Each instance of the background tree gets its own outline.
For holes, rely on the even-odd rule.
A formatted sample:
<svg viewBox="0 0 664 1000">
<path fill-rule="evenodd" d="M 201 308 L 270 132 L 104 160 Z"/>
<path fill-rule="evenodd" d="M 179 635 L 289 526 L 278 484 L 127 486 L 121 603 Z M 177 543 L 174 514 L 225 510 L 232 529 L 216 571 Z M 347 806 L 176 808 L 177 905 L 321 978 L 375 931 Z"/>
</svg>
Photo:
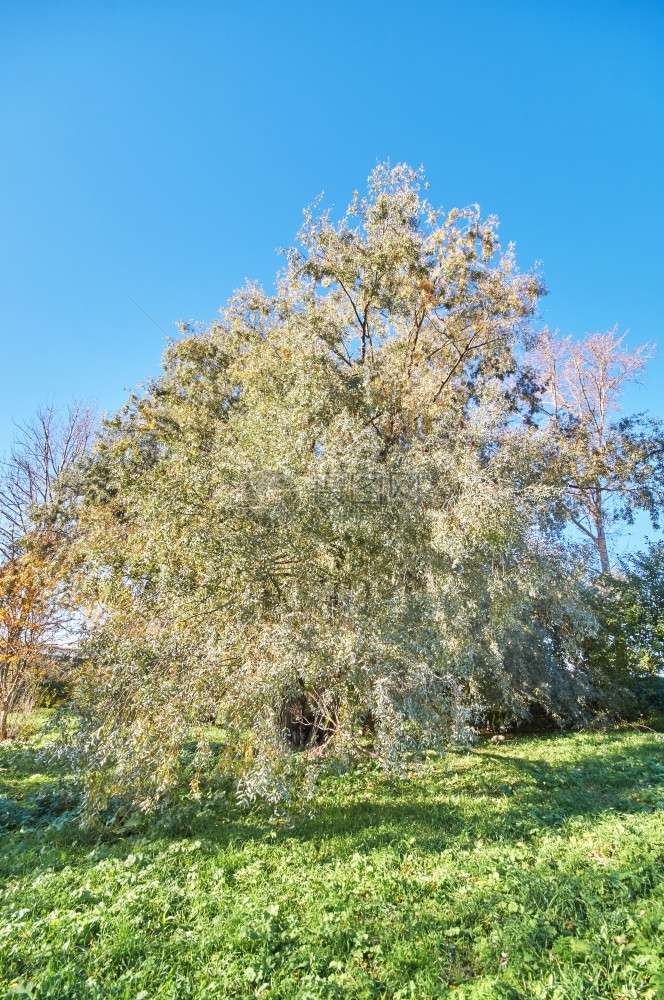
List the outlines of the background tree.
<svg viewBox="0 0 664 1000">
<path fill-rule="evenodd" d="M 650 543 L 645 551 L 622 560 L 616 573 L 599 579 L 590 590 L 588 599 L 599 625 L 598 631 L 584 641 L 584 655 L 589 668 L 596 680 L 596 688 L 604 693 L 607 707 L 622 714 L 650 710 L 656 707 L 664 710 L 664 688 L 661 679 L 664 668 L 664 545 Z"/>
<path fill-rule="evenodd" d="M 632 523 L 635 511 L 647 511 L 654 527 L 658 527 L 664 495 L 664 432 L 660 422 L 643 414 L 620 418 L 622 398 L 627 387 L 640 382 L 654 350 L 647 343 L 630 351 L 623 346 L 624 336 L 614 331 L 591 334 L 578 341 L 545 331 L 540 337 L 534 356 L 535 368 L 544 387 L 541 412 L 548 417 L 550 450 L 547 461 L 550 482 L 563 487 L 566 512 L 570 520 L 595 548 L 602 572 L 608 573 L 611 567 L 609 539 L 612 530 L 620 522 Z"/>
<path fill-rule="evenodd" d="M 8 736 L 8 716 L 22 704 L 42 670 L 53 647 L 64 640 L 71 621 L 71 610 L 62 586 L 63 530 L 62 487 L 67 473 L 86 451 L 93 431 L 94 417 L 89 407 L 77 403 L 61 418 L 51 406 L 40 408 L 34 420 L 21 426 L 9 455 L 0 466 L 0 740 Z"/>
</svg>

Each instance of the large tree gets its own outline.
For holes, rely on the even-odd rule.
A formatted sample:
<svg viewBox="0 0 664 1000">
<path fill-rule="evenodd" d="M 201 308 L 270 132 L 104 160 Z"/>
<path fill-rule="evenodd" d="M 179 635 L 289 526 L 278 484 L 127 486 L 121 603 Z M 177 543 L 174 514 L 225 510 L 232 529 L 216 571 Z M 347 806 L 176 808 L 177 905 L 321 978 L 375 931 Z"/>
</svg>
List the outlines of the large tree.
<svg viewBox="0 0 664 1000">
<path fill-rule="evenodd" d="M 567 718 L 579 708 L 578 674 L 573 669 L 582 611 L 548 488 L 533 478 L 530 452 L 538 445 L 527 418 L 534 405 L 533 383 L 521 374 L 517 358 L 532 341 L 531 318 L 543 289 L 537 274 L 517 272 L 513 250 L 501 251 L 494 219 L 482 220 L 476 208 L 441 214 L 420 197 L 418 172 L 381 165 L 371 174 L 367 198 L 355 197 L 340 221 L 311 209 L 273 296 L 251 285 L 232 298 L 220 319 L 204 331 L 188 329 L 165 353 L 163 375 L 138 392 L 105 428 L 85 477 L 78 512 L 79 586 L 90 610 L 88 649 L 91 667 L 78 688 L 78 745 L 89 768 L 91 801 L 129 789 L 135 801 L 151 804 L 178 778 L 182 746 L 198 733 L 198 762 L 209 757 L 200 722 L 215 716 L 229 736 L 218 763 L 239 775 L 245 794 L 281 795 L 280 777 L 293 764 L 283 735 L 351 753 L 369 731 L 379 758 L 395 764 L 407 748 L 461 736 L 471 712 L 501 708 L 512 717 L 525 717 L 534 703 Z"/>
</svg>

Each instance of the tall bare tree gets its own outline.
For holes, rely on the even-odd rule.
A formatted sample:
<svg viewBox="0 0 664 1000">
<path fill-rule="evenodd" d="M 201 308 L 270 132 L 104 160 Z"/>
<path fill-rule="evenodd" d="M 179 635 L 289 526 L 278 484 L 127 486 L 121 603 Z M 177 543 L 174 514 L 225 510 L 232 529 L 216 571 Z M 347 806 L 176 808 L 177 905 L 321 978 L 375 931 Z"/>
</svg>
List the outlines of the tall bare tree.
<svg viewBox="0 0 664 1000">
<path fill-rule="evenodd" d="M 664 498 L 664 437 L 660 422 L 641 414 L 630 417 L 621 416 L 622 399 L 627 386 L 642 383 L 648 361 L 655 355 L 652 345 L 646 344 L 629 351 L 624 344 L 625 336 L 614 330 L 590 334 L 578 341 L 546 331 L 541 335 L 535 355 L 535 366 L 544 387 L 542 413 L 547 417 L 555 446 L 550 472 L 565 489 L 565 500 L 569 519 L 595 547 L 602 571 L 609 572 L 611 567 L 609 544 L 611 531 L 621 520 L 631 524 L 636 510 L 646 511 L 657 528 Z"/>
<path fill-rule="evenodd" d="M 19 426 L 16 439 L 8 457 L 0 462 L 0 741 L 8 737 L 8 715 L 20 706 L 37 676 L 38 669 L 66 631 L 72 615 L 63 597 L 60 574 L 62 561 L 54 515 L 64 477 L 89 446 L 95 423 L 94 414 L 88 405 L 77 403 L 61 415 L 51 405 L 40 408 L 34 419 Z"/>
</svg>

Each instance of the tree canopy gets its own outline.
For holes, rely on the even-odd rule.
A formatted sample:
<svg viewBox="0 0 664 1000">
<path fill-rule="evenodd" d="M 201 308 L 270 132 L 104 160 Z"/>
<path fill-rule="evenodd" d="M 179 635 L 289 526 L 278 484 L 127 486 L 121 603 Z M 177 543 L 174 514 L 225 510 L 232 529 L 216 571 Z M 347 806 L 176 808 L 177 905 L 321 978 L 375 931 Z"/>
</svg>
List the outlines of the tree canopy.
<svg viewBox="0 0 664 1000">
<path fill-rule="evenodd" d="M 371 750 L 387 767 L 398 767 L 409 751 L 463 738 L 470 721 L 491 712 L 505 720 L 526 718 L 534 706 L 561 720 L 582 715 L 587 694 L 579 641 L 593 626 L 578 584 L 581 573 L 565 539 L 560 492 L 541 476 L 536 379 L 522 360 L 535 341 L 533 320 L 543 285 L 537 272 L 518 272 L 513 247 L 500 248 L 495 218 L 482 219 L 477 208 L 438 212 L 422 197 L 420 172 L 382 164 L 372 173 L 366 198 L 356 195 L 339 222 L 316 205 L 310 210 L 272 295 L 251 284 L 231 298 L 220 319 L 204 330 L 185 327 L 165 353 L 163 374 L 132 396 L 118 416 L 107 422 L 82 477 L 72 543 L 76 551 L 74 584 L 88 609 L 87 664 L 79 682 L 75 747 L 90 775 L 91 802 L 124 790 L 145 807 L 166 794 L 182 773 L 183 748 L 195 741 L 193 787 L 211 758 L 202 725 L 214 719 L 226 734 L 215 766 L 237 777 L 242 795 L 280 798 L 298 758 L 288 744 L 305 742 L 310 751 L 347 755 Z"/>
</svg>

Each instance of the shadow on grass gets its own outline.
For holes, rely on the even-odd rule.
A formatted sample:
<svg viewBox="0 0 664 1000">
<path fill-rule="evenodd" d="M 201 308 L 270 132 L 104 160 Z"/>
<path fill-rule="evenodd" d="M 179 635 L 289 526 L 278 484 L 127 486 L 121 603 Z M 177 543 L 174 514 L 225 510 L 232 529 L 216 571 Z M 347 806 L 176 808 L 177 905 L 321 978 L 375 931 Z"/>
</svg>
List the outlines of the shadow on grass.
<svg viewBox="0 0 664 1000">
<path fill-rule="evenodd" d="M 315 820 L 291 831 L 290 836 L 326 839 L 345 835 L 366 848 L 376 848 L 402 839 L 404 830 L 414 837 L 418 850 L 439 852 L 454 845 L 471 844 L 477 840 L 525 840 L 544 829 L 558 829 L 571 821 L 610 813 L 633 814 L 664 807 L 664 743 L 655 742 L 627 747 L 618 735 L 605 737 L 600 756 L 597 747 L 578 753 L 573 761 L 550 761 L 482 750 L 455 754 L 457 763 L 431 777 L 398 782 L 383 780 L 372 785 L 370 800 L 357 797 L 345 805 L 328 805 L 316 811 Z M 564 736 L 547 737 L 553 749 Z"/>
<path fill-rule="evenodd" d="M 128 816 L 124 822 L 82 829 L 77 820 L 77 797 L 70 778 L 53 768 L 46 768 L 29 745 L 0 757 L 0 837 L 19 833 L 27 845 L 50 844 L 59 848 L 105 843 L 114 845 L 114 854 L 130 853 L 137 837 L 161 842 L 190 837 L 200 838 L 211 851 L 226 848 L 231 842 L 237 847 L 269 839 L 275 843 L 289 839 L 316 844 L 322 855 L 340 850 L 365 851 L 384 847 L 431 852 L 472 845 L 477 839 L 525 841 L 545 829 L 558 830 L 570 821 L 611 813 L 632 814 L 661 808 L 664 803 L 664 742 L 627 740 L 623 731 L 595 737 L 590 744 L 564 734 L 514 742 L 499 752 L 485 747 L 451 753 L 426 773 L 396 781 L 369 769 L 324 781 L 321 800 L 311 815 L 296 815 L 277 825 L 267 812 L 259 809 L 248 814 L 237 809 L 231 796 L 175 807 L 157 817 Z M 533 756 L 521 756 L 520 745 L 529 748 Z"/>
</svg>

